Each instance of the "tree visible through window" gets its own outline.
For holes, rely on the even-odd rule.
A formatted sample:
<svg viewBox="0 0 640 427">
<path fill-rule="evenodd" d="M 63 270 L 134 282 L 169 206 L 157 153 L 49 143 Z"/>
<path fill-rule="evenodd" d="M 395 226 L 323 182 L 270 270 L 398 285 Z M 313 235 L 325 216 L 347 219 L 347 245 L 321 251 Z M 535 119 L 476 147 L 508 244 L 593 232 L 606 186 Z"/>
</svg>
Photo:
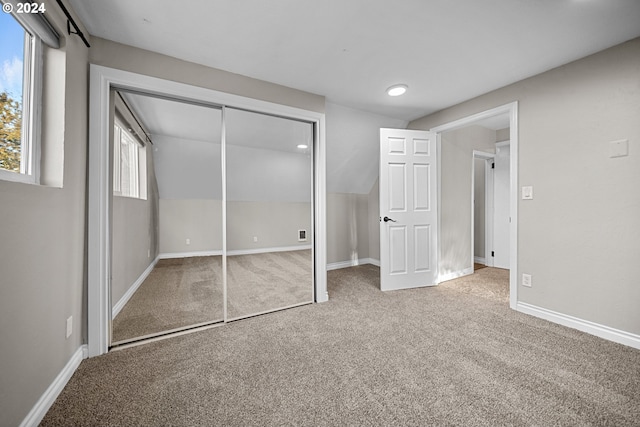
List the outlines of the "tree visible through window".
<svg viewBox="0 0 640 427">
<path fill-rule="evenodd" d="M 25 63 L 29 63 L 28 55 L 31 37 L 23 28 L 10 14 L 2 13 L 0 17 L 0 169 L 21 173 L 26 173 L 26 161 L 23 157 L 28 148 L 23 133 L 23 96 L 29 89 L 24 87 L 24 83 L 29 77 L 29 67 L 25 67 Z"/>
<path fill-rule="evenodd" d="M 0 92 L 0 168 L 15 172 L 20 172 L 21 168 L 22 138 L 22 110 L 21 103 L 15 100 L 6 92 Z"/>
</svg>

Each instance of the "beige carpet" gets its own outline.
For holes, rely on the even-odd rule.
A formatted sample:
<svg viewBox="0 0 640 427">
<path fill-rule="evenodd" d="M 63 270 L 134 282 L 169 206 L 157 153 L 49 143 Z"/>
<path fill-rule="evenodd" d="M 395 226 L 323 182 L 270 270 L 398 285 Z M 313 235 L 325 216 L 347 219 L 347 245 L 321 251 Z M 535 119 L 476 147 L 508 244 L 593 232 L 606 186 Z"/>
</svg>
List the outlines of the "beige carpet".
<svg viewBox="0 0 640 427">
<path fill-rule="evenodd" d="M 222 256 L 161 259 L 151 273 L 113 321 L 113 342 L 125 342 L 138 337 L 163 333 L 170 330 L 208 322 L 223 321 Z M 228 318 L 235 318 L 313 301 L 311 250 L 294 251 L 232 256 L 227 257 L 228 279 Z"/>
<path fill-rule="evenodd" d="M 215 257 L 197 257 L 159 260 L 153 270 L 112 322 L 112 342 L 125 341 L 130 339 L 205 322 L 221 321 L 223 317 L 223 301 L 221 256 Z"/>
<path fill-rule="evenodd" d="M 490 268 L 479 271 L 466 286 L 457 286 L 454 280 L 436 287 L 383 293 L 379 291 L 378 268 L 368 265 L 328 272 L 330 301 L 243 320 L 220 327 L 120 351 L 83 361 L 45 418 L 42 426 L 361 426 L 640 426 L 640 351 L 510 310 L 503 296 L 479 289 L 492 281 Z"/>
<path fill-rule="evenodd" d="M 476 271 L 487 267 L 486 265 L 477 263 L 474 263 L 474 271 Z"/>
<path fill-rule="evenodd" d="M 247 255 L 228 256 L 227 262 L 228 316 L 231 319 L 299 304 L 313 302 L 313 286 L 311 250 L 301 250 L 299 251 L 277 252 Z"/>
<path fill-rule="evenodd" d="M 498 302 L 508 304 L 509 298 L 509 270 L 496 268 L 490 268 L 487 267 L 477 270 L 471 275 L 464 276 L 457 279 L 441 283 L 439 287 L 457 292 L 485 298 Z"/>
</svg>

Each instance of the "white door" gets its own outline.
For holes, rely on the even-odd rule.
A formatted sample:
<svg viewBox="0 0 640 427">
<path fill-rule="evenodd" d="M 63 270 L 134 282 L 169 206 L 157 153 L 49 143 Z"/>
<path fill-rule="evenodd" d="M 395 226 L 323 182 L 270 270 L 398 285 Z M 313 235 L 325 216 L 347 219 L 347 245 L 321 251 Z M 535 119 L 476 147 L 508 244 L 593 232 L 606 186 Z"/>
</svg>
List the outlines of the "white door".
<svg viewBox="0 0 640 427">
<path fill-rule="evenodd" d="M 380 129 L 380 251 L 381 291 L 437 285 L 437 181 L 436 158 L 436 134 L 431 132 L 395 129 Z"/>
<path fill-rule="evenodd" d="M 510 269 L 510 246 L 509 244 L 510 228 L 510 144 L 507 142 L 496 144 L 496 149 L 494 175 L 494 215 L 493 266 L 506 269 Z"/>
</svg>

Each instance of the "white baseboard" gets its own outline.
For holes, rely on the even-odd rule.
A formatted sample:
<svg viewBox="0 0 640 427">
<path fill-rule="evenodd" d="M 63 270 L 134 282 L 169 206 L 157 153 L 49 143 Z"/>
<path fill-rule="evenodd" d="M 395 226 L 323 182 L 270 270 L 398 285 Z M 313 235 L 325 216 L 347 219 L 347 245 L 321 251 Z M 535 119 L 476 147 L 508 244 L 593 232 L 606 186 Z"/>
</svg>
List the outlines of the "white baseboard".
<svg viewBox="0 0 640 427">
<path fill-rule="evenodd" d="M 264 253 L 279 252 L 283 252 L 303 250 L 310 250 L 312 245 L 300 245 L 298 246 L 281 247 L 265 248 L 249 249 L 237 250 L 233 250 L 227 251 L 227 256 L 242 255 L 257 254 Z"/>
<path fill-rule="evenodd" d="M 318 303 L 328 302 L 329 298 L 328 292 L 324 292 L 323 294 L 318 295 L 315 302 Z"/>
<path fill-rule="evenodd" d="M 157 263 L 160 257 L 156 257 L 153 261 L 134 283 L 131 286 L 127 291 L 113 307 L 112 310 L 112 319 L 116 317 L 129 300 L 138 289 L 151 272 Z"/>
<path fill-rule="evenodd" d="M 161 253 L 158 255 L 158 259 L 165 259 L 186 258 L 193 257 L 216 256 L 222 256 L 222 250 L 214 250 L 212 251 L 205 251 L 183 252 L 165 253 Z"/>
<path fill-rule="evenodd" d="M 297 245 L 295 246 L 251 249 L 235 250 L 226 251 L 228 256 L 243 255 L 278 252 L 284 252 L 302 250 L 310 250 L 312 245 Z M 161 259 L 186 258 L 191 257 L 216 256 L 220 256 L 223 254 L 222 250 L 215 250 L 211 251 L 180 252 L 174 253 L 161 253 L 158 258 Z"/>
<path fill-rule="evenodd" d="M 327 271 L 351 267 L 360 265 L 369 264 L 378 266 L 380 265 L 379 261 L 371 258 L 364 258 L 362 259 L 350 260 L 346 261 L 336 262 L 327 264 Z"/>
<path fill-rule="evenodd" d="M 517 311 L 537 317 L 593 335 L 597 336 L 604 339 L 615 342 L 635 348 L 640 350 L 640 335 L 627 332 L 564 314 L 522 302 L 518 302 L 516 306 Z"/>
<path fill-rule="evenodd" d="M 35 427 L 39 424 L 64 388 L 69 380 L 80 364 L 82 360 L 88 357 L 88 347 L 82 344 L 75 352 L 62 370 L 50 385 L 33 407 L 29 413 L 19 426 L 22 427 Z"/>
<path fill-rule="evenodd" d="M 460 271 L 457 271 L 448 273 L 443 275 L 438 276 L 438 283 L 451 280 L 468 275 L 473 274 L 474 271 L 473 266 Z"/>
<path fill-rule="evenodd" d="M 479 264 L 486 265 L 487 265 L 487 261 L 486 258 L 482 257 L 479 257 L 475 256 L 474 258 L 474 262 Z"/>
<path fill-rule="evenodd" d="M 380 267 L 380 261 L 377 259 L 370 258 L 367 258 L 363 259 L 364 263 L 368 263 L 374 265 L 378 267 Z"/>
</svg>

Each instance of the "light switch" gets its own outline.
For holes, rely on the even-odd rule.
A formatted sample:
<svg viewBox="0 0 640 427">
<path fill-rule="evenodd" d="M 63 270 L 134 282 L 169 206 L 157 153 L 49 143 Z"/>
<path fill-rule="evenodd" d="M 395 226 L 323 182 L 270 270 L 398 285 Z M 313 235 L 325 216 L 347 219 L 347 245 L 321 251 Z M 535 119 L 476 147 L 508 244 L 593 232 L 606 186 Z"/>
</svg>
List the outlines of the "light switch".
<svg viewBox="0 0 640 427">
<path fill-rule="evenodd" d="M 609 142 L 609 158 L 623 157 L 628 156 L 628 139 L 623 139 L 625 140 L 621 140 L 613 141 Z"/>
<path fill-rule="evenodd" d="M 531 186 L 523 186 L 522 189 L 522 199 L 525 200 L 529 200 L 533 199 L 533 187 Z"/>
</svg>

